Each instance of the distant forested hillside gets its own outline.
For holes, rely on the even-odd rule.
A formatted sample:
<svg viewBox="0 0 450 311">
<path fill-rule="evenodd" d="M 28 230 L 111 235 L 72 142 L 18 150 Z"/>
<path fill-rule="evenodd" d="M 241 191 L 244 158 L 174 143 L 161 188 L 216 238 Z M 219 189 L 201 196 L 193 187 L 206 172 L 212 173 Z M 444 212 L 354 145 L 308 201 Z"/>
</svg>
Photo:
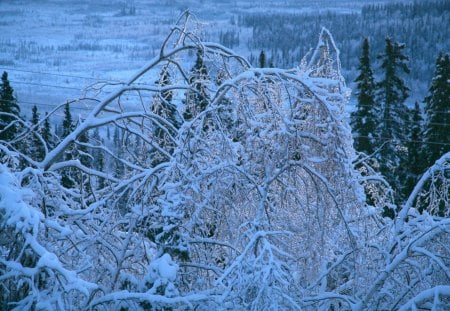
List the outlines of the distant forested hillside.
<svg viewBox="0 0 450 311">
<path fill-rule="evenodd" d="M 341 51 L 341 58 L 343 67 L 349 79 L 353 80 L 354 76 L 351 72 L 357 65 L 362 38 L 368 37 L 371 44 L 372 59 L 376 59 L 376 55 L 383 50 L 384 40 L 388 36 L 406 44 L 406 53 L 410 58 L 411 78 L 428 83 L 433 72 L 434 62 L 439 51 L 448 51 L 450 46 L 449 28 L 450 22 L 450 1 L 432 1 L 428 2 L 400 3 L 380 5 L 367 5 L 362 8 L 361 13 L 344 13 L 332 12 L 316 14 L 312 13 L 252 13 L 238 15 L 238 26 L 252 28 L 252 34 L 247 43 L 248 48 L 257 52 L 264 48 L 276 67 L 294 67 L 306 53 L 312 48 L 321 27 L 325 27 L 331 30 Z M 256 64 L 258 53 L 251 56 L 253 64 Z"/>
</svg>

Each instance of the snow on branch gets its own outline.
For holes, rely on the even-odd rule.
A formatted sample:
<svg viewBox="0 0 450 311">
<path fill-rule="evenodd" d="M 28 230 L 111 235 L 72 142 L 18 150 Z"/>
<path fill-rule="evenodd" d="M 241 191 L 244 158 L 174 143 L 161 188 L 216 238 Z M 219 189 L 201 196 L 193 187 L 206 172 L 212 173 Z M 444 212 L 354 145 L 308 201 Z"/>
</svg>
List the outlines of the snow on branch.
<svg viewBox="0 0 450 311">
<path fill-rule="evenodd" d="M 448 304 L 450 222 L 440 214 L 434 214 L 440 206 L 448 207 L 448 153 L 426 172 L 395 220 L 382 219 L 376 208 L 391 204 L 392 191 L 365 161 L 354 163 L 355 153 L 345 111 L 349 92 L 340 73 L 339 52 L 329 31 L 322 28 L 317 47 L 309 62 L 297 69 L 253 68 L 245 58 L 216 43 L 202 41 L 193 14 L 184 12 L 163 43 L 159 53 L 126 81 L 115 84 L 99 83 L 86 90 L 85 100 L 94 105 L 87 115 L 74 124 L 70 122 L 70 103 L 64 106 L 69 121 L 65 133 L 51 141 L 36 140 L 45 145 L 42 157 L 34 157 L 7 142 L 0 142 L 0 155 L 4 160 L 0 168 L 0 296 L 17 309 L 137 309 L 260 310 L 265 309 L 314 310 L 412 308 L 433 303 L 437 306 Z M 375 195 L 374 209 L 366 203 L 363 186 Z"/>
</svg>

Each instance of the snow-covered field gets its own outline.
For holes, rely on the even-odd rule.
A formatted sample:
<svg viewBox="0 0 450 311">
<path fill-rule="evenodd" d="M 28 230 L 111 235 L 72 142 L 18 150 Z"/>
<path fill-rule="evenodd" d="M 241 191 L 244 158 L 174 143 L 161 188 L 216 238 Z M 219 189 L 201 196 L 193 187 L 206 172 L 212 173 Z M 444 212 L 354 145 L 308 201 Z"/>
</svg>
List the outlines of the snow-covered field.
<svg viewBox="0 0 450 311">
<path fill-rule="evenodd" d="M 247 1 L 243 0 L 225 1 L 146 1 L 142 0 L 130 1 L 94 1 L 90 0 L 76 1 L 49 0 L 45 1 L 0 1 L 0 71 L 8 71 L 11 81 L 21 105 L 23 114 L 29 115 L 32 107 L 35 103 L 41 111 L 47 111 L 67 100 L 81 97 L 85 88 L 99 81 L 122 81 L 155 55 L 171 26 L 183 11 L 189 9 L 196 15 L 199 21 L 199 33 L 206 41 L 218 41 L 219 32 L 237 28 L 235 21 L 238 13 L 262 11 L 298 12 L 302 11 L 313 12 L 330 9 L 345 12 L 358 9 L 364 4 L 383 1 L 336 1 L 331 0 L 313 1 L 309 0 L 295 1 Z M 240 38 L 240 46 L 236 48 L 242 55 L 250 55 L 245 39 L 252 35 L 250 29 L 239 29 Z M 87 107 L 78 106 L 81 112 Z"/>
</svg>

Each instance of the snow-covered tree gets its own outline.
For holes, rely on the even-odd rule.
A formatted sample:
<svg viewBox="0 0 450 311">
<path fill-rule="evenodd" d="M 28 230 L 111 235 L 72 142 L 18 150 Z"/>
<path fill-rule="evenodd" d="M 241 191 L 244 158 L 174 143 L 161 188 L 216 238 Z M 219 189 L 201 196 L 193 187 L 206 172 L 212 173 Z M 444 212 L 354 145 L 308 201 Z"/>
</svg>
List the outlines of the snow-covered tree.
<svg viewBox="0 0 450 311">
<path fill-rule="evenodd" d="M 0 301 L 9 309 L 84 310 L 110 309 L 237 310 L 398 309 L 431 304 L 444 308 L 449 306 L 449 220 L 416 211 L 423 201 L 432 209 L 446 201 L 448 155 L 437 162 L 421 179 L 395 220 L 381 219 L 377 204 L 385 202 L 381 193 L 373 206 L 368 206 L 363 188 L 366 182 L 377 179 L 368 166 L 365 176 L 354 169 L 355 154 L 345 112 L 349 92 L 340 73 L 339 54 L 329 31 L 322 29 L 317 48 L 305 66 L 290 70 L 251 67 L 248 61 L 221 45 L 202 42 L 192 31 L 193 16 L 185 12 L 169 34 L 158 55 L 114 92 L 100 88 L 98 103 L 41 161 L 25 158 L 31 164 L 23 170 L 14 165 L 19 155 L 6 143 L 0 144 L 6 159 L 0 167 L 0 227 L 2 234 L 0 238 Z M 197 90 L 189 75 L 193 54 L 202 50 L 202 60 L 208 67 L 208 96 L 202 109 L 197 110 L 178 127 L 154 110 L 151 104 L 171 90 L 171 103 L 181 111 L 188 92 Z M 84 191 L 83 187 L 66 187 L 58 181 L 67 167 L 86 175 L 91 180 L 103 179 L 106 187 L 92 187 L 93 191 Z M 81 161 L 80 154 L 67 161 L 63 156 L 67 150 L 80 147 L 101 152 L 109 169 L 102 171 Z M 121 148 L 97 138 L 83 141 L 82 135 L 91 131 L 105 133 L 116 127 Z M 137 156 L 136 147 L 160 152 L 166 158 L 156 165 Z M 169 63 L 171 67 L 169 83 L 163 86 L 155 80 Z M 224 98 L 230 108 L 230 124 L 224 126 Z M 158 126 L 165 135 L 165 141 L 155 139 L 155 130 Z M 119 164 L 124 168 L 120 175 L 113 171 Z M 167 151 L 167 142 L 174 148 Z"/>
<path fill-rule="evenodd" d="M 1 79 L 0 98 L 0 140 L 11 141 L 17 134 L 19 130 L 21 124 L 18 119 L 20 119 L 20 108 L 9 81 L 7 72 L 3 72 Z"/>
<path fill-rule="evenodd" d="M 261 68 L 267 67 L 266 66 L 266 56 L 264 50 L 261 50 L 260 54 L 259 55 L 258 61 L 260 69 Z"/>
<path fill-rule="evenodd" d="M 427 166 L 431 165 L 446 152 L 450 151 L 450 139 L 448 134 L 450 130 L 450 71 L 450 55 L 441 53 L 436 60 L 436 67 L 433 79 L 429 89 L 429 94 L 425 99 L 425 108 L 426 116 L 424 136 L 424 140 L 425 144 L 424 149 L 424 155 Z"/>
<path fill-rule="evenodd" d="M 399 204 L 404 198 L 404 181 L 406 174 L 405 169 L 407 158 L 408 123 L 409 117 L 408 110 L 405 101 L 409 95 L 409 90 L 402 78 L 401 74 L 409 74 L 409 69 L 407 66 L 408 57 L 403 54 L 404 45 L 394 41 L 390 38 L 386 38 L 385 52 L 379 55 L 382 62 L 381 65 L 383 72 L 383 78 L 378 84 L 378 98 L 381 105 L 381 113 L 382 119 L 379 125 L 378 132 L 378 136 L 380 140 L 376 145 L 383 146 L 382 150 L 376 155 L 380 164 L 380 170 L 383 175 L 395 190 L 396 200 Z"/>
<path fill-rule="evenodd" d="M 186 93 L 186 99 L 184 103 L 185 107 L 184 108 L 183 118 L 188 121 L 189 121 L 196 117 L 197 115 L 205 110 L 210 100 L 207 87 L 209 83 L 210 78 L 204 60 L 204 51 L 200 49 L 196 52 L 196 58 L 195 63 L 189 74 L 189 84 L 191 85 L 191 89 Z"/>
<path fill-rule="evenodd" d="M 367 38 L 365 38 L 362 45 L 362 53 L 360 59 L 360 63 L 358 68 L 359 74 L 355 81 L 357 84 L 357 99 L 356 110 L 351 115 L 351 123 L 353 132 L 355 137 L 354 139 L 355 149 L 368 155 L 372 154 L 378 146 L 374 146 L 377 126 L 380 120 L 379 115 L 380 107 L 377 107 L 375 96 L 376 85 L 374 79 L 369 56 L 369 42 Z"/>
<path fill-rule="evenodd" d="M 422 147 L 423 146 L 422 139 L 424 128 L 423 122 L 422 111 L 420 107 L 418 102 L 416 102 L 413 109 L 411 111 L 412 116 L 409 121 L 409 132 L 407 148 L 408 148 L 408 153 L 407 168 L 406 179 L 404 188 L 405 190 L 405 194 L 409 194 L 412 190 L 415 185 L 418 181 L 421 175 L 427 167 L 423 160 L 423 156 Z"/>
<path fill-rule="evenodd" d="M 173 97 L 173 91 L 169 89 L 163 91 L 153 98 L 152 107 L 152 112 L 163 118 L 167 121 L 171 123 L 172 127 L 168 132 L 161 128 L 161 126 L 156 126 L 153 135 L 154 138 L 161 147 L 167 152 L 171 154 L 174 152 L 175 147 L 172 136 L 176 135 L 176 130 L 179 129 L 181 122 L 181 117 L 178 112 L 177 108 L 172 101 Z M 158 83 L 162 88 L 166 87 L 170 87 L 171 83 L 170 79 L 169 66 L 167 66 L 162 69 Z M 157 165 L 164 161 L 168 160 L 165 156 L 156 150 L 155 149 L 151 156 L 153 165 Z"/>
</svg>

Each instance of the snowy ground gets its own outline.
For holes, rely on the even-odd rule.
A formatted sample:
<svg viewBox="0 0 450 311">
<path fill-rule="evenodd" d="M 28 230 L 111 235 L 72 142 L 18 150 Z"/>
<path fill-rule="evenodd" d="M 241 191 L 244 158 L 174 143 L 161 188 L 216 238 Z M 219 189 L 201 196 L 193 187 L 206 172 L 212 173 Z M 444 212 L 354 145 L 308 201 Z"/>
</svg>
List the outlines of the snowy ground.
<svg viewBox="0 0 450 311">
<path fill-rule="evenodd" d="M 170 27 L 184 10 L 189 9 L 202 21 L 199 31 L 207 41 L 217 41 L 220 30 L 225 31 L 234 27 L 233 22 L 239 12 L 276 10 L 295 12 L 304 11 L 315 12 L 328 9 L 346 12 L 359 9 L 363 4 L 384 1 L 344 1 L 328 0 L 314 1 L 310 0 L 294 1 L 290 0 L 280 1 L 246 1 L 242 0 L 214 1 L 209 0 L 197 1 L 158 1 L 154 0 L 118 1 L 93 0 L 74 1 L 46 0 L 48 1 L 16 1 L 0 2 L 0 71 L 8 71 L 11 82 L 19 99 L 23 113 L 29 115 L 33 105 L 37 104 L 41 111 L 48 111 L 68 100 L 81 97 L 85 88 L 98 81 L 122 81 L 156 54 Z M 250 51 L 246 47 L 245 38 L 252 34 L 248 29 L 240 29 L 241 43 L 237 50 L 244 55 L 249 55 Z M 123 14 L 126 2 L 135 4 L 136 14 L 132 16 Z M 79 113 L 85 111 L 87 107 L 78 106 Z"/>
</svg>

